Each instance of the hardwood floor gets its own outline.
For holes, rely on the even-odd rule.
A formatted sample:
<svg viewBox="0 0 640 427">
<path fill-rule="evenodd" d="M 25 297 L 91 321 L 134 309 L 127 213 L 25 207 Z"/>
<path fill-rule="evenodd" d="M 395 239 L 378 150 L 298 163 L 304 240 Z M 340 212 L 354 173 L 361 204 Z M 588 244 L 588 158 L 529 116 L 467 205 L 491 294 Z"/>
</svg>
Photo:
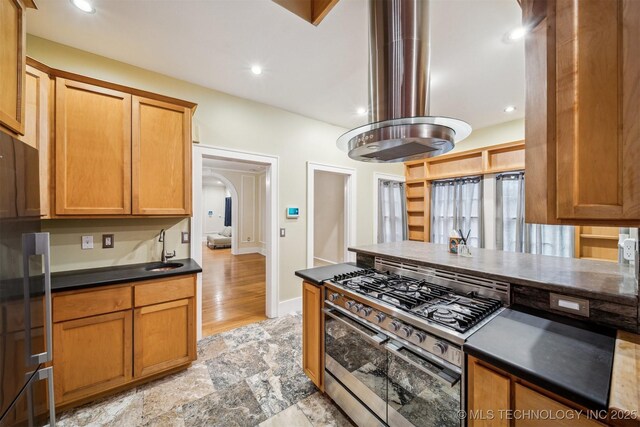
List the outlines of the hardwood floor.
<svg viewBox="0 0 640 427">
<path fill-rule="evenodd" d="M 212 250 L 203 244 L 203 266 L 202 307 L 203 336 L 207 336 L 266 319 L 265 311 L 266 291 L 266 266 L 265 257 L 259 254 L 231 255 L 231 249 L 220 249 Z"/>
</svg>

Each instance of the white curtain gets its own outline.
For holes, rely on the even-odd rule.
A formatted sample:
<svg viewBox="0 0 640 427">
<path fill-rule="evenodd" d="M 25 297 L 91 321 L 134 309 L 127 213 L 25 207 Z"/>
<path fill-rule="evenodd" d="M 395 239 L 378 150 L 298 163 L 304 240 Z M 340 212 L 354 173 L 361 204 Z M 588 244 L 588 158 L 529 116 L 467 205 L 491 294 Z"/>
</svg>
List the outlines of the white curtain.
<svg viewBox="0 0 640 427">
<path fill-rule="evenodd" d="M 473 247 L 483 247 L 482 212 L 482 182 L 479 176 L 432 182 L 431 199 L 431 209 L 432 213 L 431 224 L 431 243 L 448 243 L 451 230 L 461 230 L 465 236 L 470 232 L 468 244 Z"/>
<path fill-rule="evenodd" d="M 407 239 L 406 198 L 404 183 L 395 181 L 385 180 L 378 180 L 378 243 L 402 241 Z"/>
<path fill-rule="evenodd" d="M 524 213 L 525 193 L 525 176 L 524 172 L 497 175 L 496 180 L 496 248 L 500 250 L 557 256 L 574 257 L 574 226 L 565 226 L 530 224 L 525 223 Z"/>
</svg>

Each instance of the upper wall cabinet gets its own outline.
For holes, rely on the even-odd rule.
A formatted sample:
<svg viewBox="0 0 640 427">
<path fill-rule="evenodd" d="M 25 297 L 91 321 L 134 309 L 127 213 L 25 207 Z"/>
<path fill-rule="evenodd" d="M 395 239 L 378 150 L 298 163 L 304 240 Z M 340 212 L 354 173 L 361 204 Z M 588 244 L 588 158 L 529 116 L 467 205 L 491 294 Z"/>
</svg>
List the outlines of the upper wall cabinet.
<svg viewBox="0 0 640 427">
<path fill-rule="evenodd" d="M 191 214 L 191 118 L 194 104 L 137 90 L 53 70 L 52 74 L 58 74 L 55 80 L 55 126 L 53 186 L 55 190 L 55 211 L 51 217 L 86 216 L 122 216 L 141 215 L 187 216 Z"/>
<path fill-rule="evenodd" d="M 191 144 L 184 142 L 191 139 L 191 110 L 185 107 L 151 99 L 134 96 L 132 104 L 133 121 L 132 125 L 133 183 L 133 214 L 150 215 L 156 214 L 169 215 L 189 215 L 191 211 Z"/>
<path fill-rule="evenodd" d="M 56 215 L 74 214 L 97 215 L 104 214 L 131 214 L 131 94 L 60 78 L 56 78 L 56 122 L 55 161 Z"/>
<path fill-rule="evenodd" d="M 22 0 L 0 0 L 0 127 L 4 127 L 15 133 L 24 134 L 24 115 L 25 107 L 24 103 L 25 89 L 25 63 L 26 36 L 25 7 Z"/>
<path fill-rule="evenodd" d="M 640 2 L 636 0 L 523 0 L 523 22 L 530 30 L 525 43 L 526 75 L 526 117 L 525 126 L 527 183 L 526 190 L 526 222 L 541 223 L 637 225 L 640 221 L 640 88 Z"/>
</svg>

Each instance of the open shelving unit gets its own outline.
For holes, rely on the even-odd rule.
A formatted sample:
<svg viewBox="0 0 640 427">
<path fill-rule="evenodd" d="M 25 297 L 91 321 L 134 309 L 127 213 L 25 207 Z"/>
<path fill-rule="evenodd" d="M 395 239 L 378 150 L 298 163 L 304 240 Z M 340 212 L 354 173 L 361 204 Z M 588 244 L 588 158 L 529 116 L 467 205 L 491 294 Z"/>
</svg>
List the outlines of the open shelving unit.
<svg viewBox="0 0 640 427">
<path fill-rule="evenodd" d="M 618 262 L 618 250 L 619 228 L 615 227 L 591 226 L 575 226 L 575 241 L 574 254 L 575 258 L 595 260 L 601 260 L 614 262 Z"/>
<path fill-rule="evenodd" d="M 430 204 L 431 182 L 437 180 L 521 170 L 525 169 L 524 158 L 524 141 L 516 141 L 508 143 L 420 160 L 405 163 L 407 209 L 409 240 L 423 241 L 428 242 L 430 238 Z"/>
</svg>

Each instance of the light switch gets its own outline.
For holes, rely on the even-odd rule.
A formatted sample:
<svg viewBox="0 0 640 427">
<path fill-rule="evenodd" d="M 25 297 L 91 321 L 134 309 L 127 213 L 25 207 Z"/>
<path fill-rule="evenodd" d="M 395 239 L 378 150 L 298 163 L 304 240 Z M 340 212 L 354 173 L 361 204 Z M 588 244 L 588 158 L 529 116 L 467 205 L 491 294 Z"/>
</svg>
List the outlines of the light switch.
<svg viewBox="0 0 640 427">
<path fill-rule="evenodd" d="M 82 236 L 82 249 L 84 250 L 89 249 L 93 249 L 93 236 L 91 235 L 87 236 Z"/>
<path fill-rule="evenodd" d="M 280 228 L 280 237 L 284 237 L 286 236 L 286 232 L 285 228 Z"/>
</svg>

